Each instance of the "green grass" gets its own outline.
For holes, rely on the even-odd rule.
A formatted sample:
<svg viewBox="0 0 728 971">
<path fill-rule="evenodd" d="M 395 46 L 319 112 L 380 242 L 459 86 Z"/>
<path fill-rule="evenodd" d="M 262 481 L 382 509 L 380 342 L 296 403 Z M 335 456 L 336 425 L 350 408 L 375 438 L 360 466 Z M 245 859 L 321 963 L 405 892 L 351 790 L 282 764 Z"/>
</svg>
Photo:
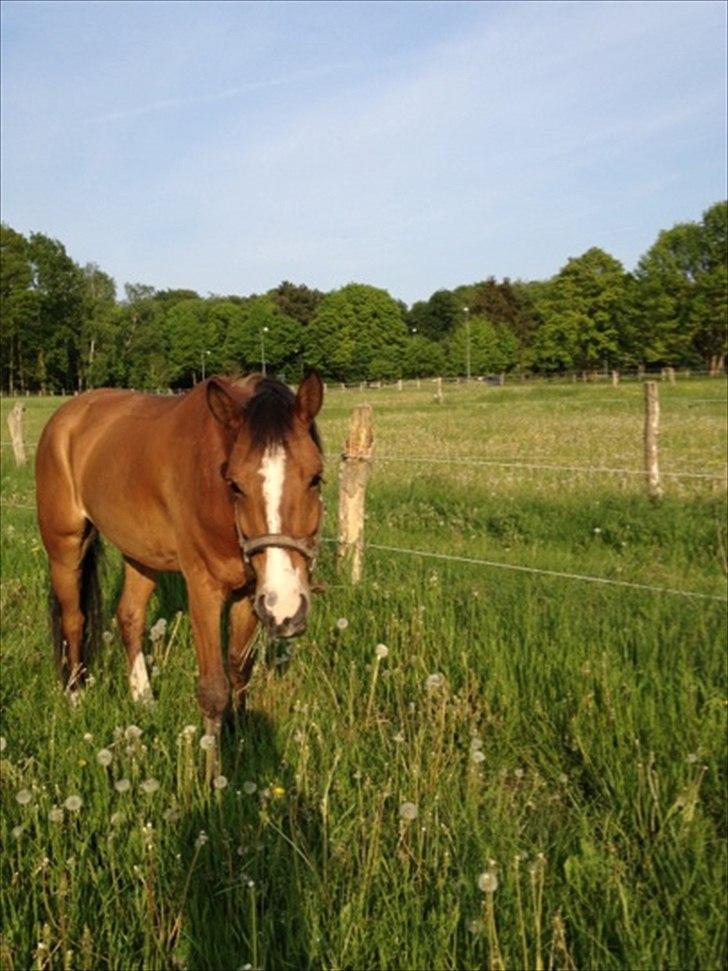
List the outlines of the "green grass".
<svg viewBox="0 0 728 971">
<path fill-rule="evenodd" d="M 318 569 L 328 588 L 315 602 L 308 633 L 294 644 L 290 661 L 280 645 L 270 645 L 256 669 L 250 717 L 221 740 L 226 788 L 210 793 L 201 782 L 200 728 L 192 738 L 182 729 L 200 723 L 194 697 L 195 664 L 181 584 L 167 577 L 152 602 L 149 619 L 168 618 L 167 635 L 152 646 L 156 708 L 140 709 L 129 700 L 121 645 L 111 620 L 119 576 L 119 557 L 109 548 L 106 587 L 111 642 L 94 663 L 94 680 L 77 709 L 70 709 L 54 679 L 46 618 L 46 564 L 34 523 L 32 472 L 13 468 L 3 448 L 2 703 L 2 968 L 466 968 L 719 969 L 728 959 L 725 930 L 725 604 L 370 551 L 363 583 L 353 588 L 337 577 L 329 547 Z M 369 490 L 367 534 L 372 542 L 725 595 L 725 484 L 714 480 L 667 480 L 665 501 L 651 505 L 637 476 L 386 462 L 376 465 Z M 335 531 L 336 460 L 353 403 L 372 402 L 380 455 L 453 455 L 640 469 L 641 401 L 637 385 L 447 388 L 443 407 L 424 386 L 418 391 L 331 392 L 321 424 L 329 457 L 326 533 Z M 725 383 L 705 380 L 661 386 L 663 469 L 719 470 L 725 453 Z M 33 440 L 57 402 L 29 401 L 29 438 Z M 75 793 L 82 807 L 51 823 L 48 814 Z M 482 893 L 476 881 L 486 868 L 498 877 L 495 893 Z M 417 819 L 399 819 L 403 802 L 416 804 Z M 101 747 L 114 753 L 109 767 L 96 762 Z M 138 741 L 124 735 L 130 724 L 143 730 Z M 125 778 L 132 788 L 119 794 L 112 782 Z M 160 784 L 151 794 L 140 787 L 150 777 Z M 32 795 L 26 806 L 15 800 L 21 789 Z"/>
</svg>

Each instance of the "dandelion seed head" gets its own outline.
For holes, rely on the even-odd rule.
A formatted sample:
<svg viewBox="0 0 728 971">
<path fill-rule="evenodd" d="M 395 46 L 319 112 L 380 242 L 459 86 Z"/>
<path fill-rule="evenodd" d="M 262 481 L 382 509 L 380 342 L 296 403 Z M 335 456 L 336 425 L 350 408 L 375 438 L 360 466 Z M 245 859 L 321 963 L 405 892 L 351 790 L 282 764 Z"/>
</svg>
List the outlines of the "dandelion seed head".
<svg viewBox="0 0 728 971">
<path fill-rule="evenodd" d="M 479 875 L 477 882 L 480 890 L 485 893 L 492 894 L 497 890 L 498 884 L 498 880 L 496 874 L 491 870 L 486 870 Z"/>
<path fill-rule="evenodd" d="M 114 787 L 117 792 L 122 793 L 129 791 L 131 784 L 130 780 L 126 778 L 120 778 L 114 783 Z"/>
<path fill-rule="evenodd" d="M 50 822 L 55 823 L 59 823 L 63 821 L 64 817 L 64 813 L 62 808 L 55 806 L 49 811 L 48 817 Z"/>
<path fill-rule="evenodd" d="M 515 778 L 520 779 L 524 776 L 524 770 L 521 768 L 517 768 L 514 770 L 514 774 Z"/>
<path fill-rule="evenodd" d="M 208 837 L 204 830 L 200 830 L 200 831 L 195 841 L 195 847 L 200 848 L 208 842 Z"/>
<path fill-rule="evenodd" d="M 23 826 L 19 825 L 12 829 L 11 834 L 14 840 L 19 840 L 22 835 L 23 831 Z"/>
<path fill-rule="evenodd" d="M 117 827 L 123 823 L 124 817 L 123 812 L 117 811 L 111 815 L 110 820 L 110 824 L 115 827 Z"/>
<path fill-rule="evenodd" d="M 22 789 L 17 792 L 16 797 L 16 801 L 21 805 L 26 805 L 30 803 L 33 797 L 31 791 L 27 789 Z"/>
<path fill-rule="evenodd" d="M 102 637 L 102 641 L 107 645 L 111 644 L 113 640 L 114 636 L 112 632 L 107 630 L 103 632 Z"/>
<path fill-rule="evenodd" d="M 157 779 L 153 778 L 149 778 L 145 780 L 140 784 L 141 790 L 146 794 L 152 794 L 160 788 L 160 784 Z"/>
<path fill-rule="evenodd" d="M 344 617 L 337 618 L 336 625 L 337 629 L 341 631 L 345 630 L 349 625 L 348 619 Z"/>
<path fill-rule="evenodd" d="M 83 734 L 83 740 L 89 744 L 93 742 L 93 736 L 91 733 L 87 732 Z"/>
<path fill-rule="evenodd" d="M 402 802 L 399 807 L 399 816 L 402 820 L 409 821 L 416 819 L 418 814 L 418 809 L 415 803 L 409 802 Z"/>
<path fill-rule="evenodd" d="M 186 724 L 183 728 L 179 734 L 186 737 L 191 737 L 196 734 L 197 730 L 197 726 L 193 724 Z"/>
<path fill-rule="evenodd" d="M 380 659 L 384 659 L 388 656 L 389 650 L 385 644 L 381 643 L 376 646 L 375 650 L 375 654 L 376 658 Z"/>
<path fill-rule="evenodd" d="M 696 753 L 690 753 L 687 757 L 687 761 L 689 764 L 693 764 L 697 763 L 699 759 L 699 755 Z"/>
<path fill-rule="evenodd" d="M 82 806 L 83 802 L 80 796 L 76 794 L 72 794 L 65 799 L 64 805 L 67 810 L 71 812 L 78 812 Z"/>
<path fill-rule="evenodd" d="M 217 790 L 221 790 L 228 786 L 228 782 L 227 778 L 223 775 L 219 775 L 213 779 L 213 787 Z"/>
<path fill-rule="evenodd" d="M 478 749 L 471 750 L 471 761 L 476 764 L 479 764 L 485 761 L 485 755 L 482 750 Z"/>
<path fill-rule="evenodd" d="M 246 794 L 251 795 L 255 793 L 257 789 L 257 784 L 254 782 L 249 780 L 244 782 L 242 786 L 243 790 Z"/>
<path fill-rule="evenodd" d="M 433 673 L 426 678 L 425 685 L 426 690 L 433 691 L 441 687 L 444 683 L 444 676 L 440 673 Z"/>
<path fill-rule="evenodd" d="M 208 734 L 204 734 L 200 739 L 199 745 L 202 750 L 206 751 L 210 751 L 214 749 L 216 745 L 216 739 L 215 735 Z"/>
<path fill-rule="evenodd" d="M 124 733 L 125 737 L 128 741 L 135 741 L 139 739 L 142 734 L 142 730 L 136 725 L 132 724 L 132 725 L 127 726 Z"/>
<path fill-rule="evenodd" d="M 97 761 L 100 765 L 105 767 L 111 764 L 113 758 L 113 754 L 110 750 L 106 748 L 101 748 L 98 752 L 96 757 Z"/>
<path fill-rule="evenodd" d="M 393 741 L 398 744 L 405 742 L 405 737 L 403 732 L 399 730 L 393 737 Z"/>
</svg>

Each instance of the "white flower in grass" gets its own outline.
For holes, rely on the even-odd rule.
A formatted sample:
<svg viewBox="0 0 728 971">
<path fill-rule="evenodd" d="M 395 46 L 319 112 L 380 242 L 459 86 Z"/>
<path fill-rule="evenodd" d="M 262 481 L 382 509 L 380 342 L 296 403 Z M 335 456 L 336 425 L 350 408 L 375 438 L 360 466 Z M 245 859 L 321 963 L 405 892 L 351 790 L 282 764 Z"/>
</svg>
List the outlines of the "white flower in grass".
<svg viewBox="0 0 728 971">
<path fill-rule="evenodd" d="M 245 781 L 242 787 L 246 794 L 251 795 L 255 793 L 257 789 L 257 784 L 252 781 Z"/>
<path fill-rule="evenodd" d="M 471 750 L 471 761 L 476 764 L 482 763 L 485 759 L 485 755 L 480 749 Z"/>
<path fill-rule="evenodd" d="M 383 659 L 387 657 L 389 652 L 388 647 L 384 644 L 381 643 L 376 646 L 375 651 L 375 656 L 379 659 Z"/>
<path fill-rule="evenodd" d="M 115 827 L 121 825 L 124 820 L 124 814 L 121 812 L 116 812 L 111 815 L 110 820 L 110 824 Z"/>
<path fill-rule="evenodd" d="M 336 622 L 336 626 L 338 630 L 343 631 L 349 626 L 349 622 L 347 618 L 343 617 L 339 617 Z"/>
<path fill-rule="evenodd" d="M 197 725 L 193 724 L 186 724 L 181 731 L 181 735 L 190 737 L 197 733 Z"/>
<path fill-rule="evenodd" d="M 418 810 L 416 804 L 409 802 L 404 802 L 400 804 L 399 811 L 399 816 L 402 820 L 411 821 L 417 818 Z"/>
<path fill-rule="evenodd" d="M 221 790 L 225 788 L 228 784 L 228 779 L 223 775 L 219 775 L 213 779 L 213 785 L 216 790 Z"/>
<path fill-rule="evenodd" d="M 160 787 L 160 783 L 154 778 L 148 778 L 141 783 L 140 787 L 143 792 L 147 794 L 152 794 L 157 791 Z"/>
<path fill-rule="evenodd" d="M 164 637 L 167 627 L 167 622 L 165 618 L 161 618 L 151 627 L 149 636 L 153 643 Z"/>
<path fill-rule="evenodd" d="M 93 742 L 93 735 L 88 732 L 83 735 L 83 740 L 89 744 Z"/>
<path fill-rule="evenodd" d="M 101 766 L 105 767 L 111 764 L 113 757 L 112 753 L 109 749 L 103 748 L 98 751 L 98 752 L 96 757 L 97 761 Z"/>
<path fill-rule="evenodd" d="M 181 818 L 181 814 L 178 809 L 174 807 L 170 807 L 165 811 L 164 816 L 165 821 L 169 823 L 175 823 Z"/>
<path fill-rule="evenodd" d="M 495 892 L 498 886 L 498 880 L 494 870 L 486 870 L 479 875 L 477 882 L 480 890 L 485 893 L 491 894 Z"/>
<path fill-rule="evenodd" d="M 114 638 L 113 632 L 107 630 L 103 632 L 102 637 L 102 641 L 107 645 L 111 644 Z"/>
<path fill-rule="evenodd" d="M 443 686 L 445 681 L 444 676 L 440 673 L 433 673 L 426 678 L 425 683 L 425 687 L 427 691 L 434 691 Z"/>
<path fill-rule="evenodd" d="M 216 739 L 215 735 L 208 734 L 204 734 L 200 739 L 200 748 L 206 751 L 210 751 L 214 749 L 216 745 Z"/>
<path fill-rule="evenodd" d="M 398 744 L 402 744 L 405 740 L 405 736 L 403 732 L 399 730 L 393 737 L 393 741 Z"/>
<path fill-rule="evenodd" d="M 65 799 L 64 805 L 67 810 L 71 812 L 78 812 L 82 805 L 82 800 L 80 796 L 76 794 L 73 794 Z"/>
<path fill-rule="evenodd" d="M 7 746 L 7 742 L 5 738 L 6 737 L 0 736 L 0 753 L 4 752 Z"/>
<path fill-rule="evenodd" d="M 142 730 L 136 725 L 132 724 L 132 725 L 127 726 L 124 733 L 125 737 L 128 741 L 135 741 L 139 739 L 142 734 Z"/>
<path fill-rule="evenodd" d="M 690 764 L 694 764 L 698 762 L 699 758 L 698 753 L 690 753 L 687 757 L 687 762 Z"/>
<path fill-rule="evenodd" d="M 22 806 L 26 805 L 30 803 L 33 797 L 31 791 L 26 789 L 22 789 L 17 792 L 16 797 L 17 802 Z"/>
<path fill-rule="evenodd" d="M 470 747 L 471 751 L 482 749 L 483 745 L 482 738 L 481 740 L 480 736 L 474 735 L 471 739 Z"/>
<path fill-rule="evenodd" d="M 62 808 L 55 806 L 49 811 L 49 821 L 53 823 L 61 823 L 64 818 L 64 813 Z"/>
<path fill-rule="evenodd" d="M 200 830 L 200 831 L 195 841 L 195 846 L 197 849 L 201 848 L 204 844 L 208 842 L 208 837 L 204 830 Z"/>
<path fill-rule="evenodd" d="M 116 791 L 120 793 L 124 793 L 128 791 L 131 787 L 131 783 L 129 779 L 125 778 L 120 778 L 114 783 L 114 787 Z"/>
<path fill-rule="evenodd" d="M 19 840 L 23 832 L 23 828 L 20 824 L 12 829 L 11 834 L 14 839 Z"/>
</svg>

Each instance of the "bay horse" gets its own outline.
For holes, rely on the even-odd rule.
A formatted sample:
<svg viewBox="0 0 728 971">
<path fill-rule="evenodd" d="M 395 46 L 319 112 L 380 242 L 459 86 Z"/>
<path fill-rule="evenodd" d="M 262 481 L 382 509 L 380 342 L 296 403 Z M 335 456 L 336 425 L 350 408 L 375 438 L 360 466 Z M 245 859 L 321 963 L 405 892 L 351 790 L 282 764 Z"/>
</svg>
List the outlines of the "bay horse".
<svg viewBox="0 0 728 971">
<path fill-rule="evenodd" d="M 131 693 L 136 700 L 152 699 L 142 648 L 146 611 L 159 571 L 181 572 L 187 584 L 189 611 L 198 664 L 197 698 L 208 734 L 217 735 L 231 693 L 221 651 L 221 612 L 230 603 L 228 666 L 234 707 L 243 709 L 254 658 L 252 644 L 259 622 L 274 636 L 291 637 L 304 631 L 310 602 L 310 573 L 317 551 L 321 514 L 322 448 L 314 420 L 323 402 L 323 384 L 317 372 L 308 372 L 294 394 L 285 384 L 256 373 L 240 379 L 214 376 L 179 397 L 149 395 L 126 390 L 98 389 L 81 394 L 57 409 L 43 430 L 36 452 L 37 516 L 50 567 L 53 639 L 62 679 L 72 695 L 85 678 L 90 648 L 100 633 L 100 602 L 95 560 L 100 534 L 121 550 L 124 564 L 124 582 L 117 612 L 118 626 L 126 652 Z"/>
</svg>

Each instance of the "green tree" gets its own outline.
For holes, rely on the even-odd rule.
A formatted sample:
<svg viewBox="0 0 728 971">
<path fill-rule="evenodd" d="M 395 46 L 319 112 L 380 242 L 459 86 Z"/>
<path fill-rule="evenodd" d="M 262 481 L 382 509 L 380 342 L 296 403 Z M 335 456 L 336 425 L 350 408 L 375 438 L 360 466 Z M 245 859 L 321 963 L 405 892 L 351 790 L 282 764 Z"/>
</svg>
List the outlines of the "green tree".
<svg viewBox="0 0 728 971">
<path fill-rule="evenodd" d="M 12 396 L 17 390 L 22 392 L 34 385 L 33 379 L 39 347 L 39 311 L 38 294 L 32 290 L 32 268 L 30 262 L 28 241 L 20 234 L 6 225 L 0 225 L 0 309 L 1 317 L 0 338 L 0 358 L 2 365 L 2 387 L 7 389 Z"/>
<path fill-rule="evenodd" d="M 415 329 L 422 336 L 432 340 L 443 340 L 447 338 L 464 318 L 464 305 L 461 299 L 454 293 L 448 290 L 442 289 L 433 293 L 427 301 L 416 302 L 410 310 L 407 316 L 407 323 L 410 329 Z"/>
<path fill-rule="evenodd" d="M 303 346 L 302 338 L 303 330 L 299 322 L 281 311 L 271 295 L 253 297 L 241 303 L 238 315 L 227 333 L 223 348 L 223 358 L 228 366 L 244 371 L 265 369 L 268 374 L 282 374 L 288 380 L 293 380 L 301 374 Z"/>
<path fill-rule="evenodd" d="M 402 373 L 404 377 L 422 377 L 444 375 L 447 371 L 446 354 L 441 344 L 435 341 L 430 340 L 418 334 L 414 334 L 407 339 L 404 351 Z"/>
<path fill-rule="evenodd" d="M 470 373 L 475 376 L 509 371 L 516 365 L 518 358 L 518 343 L 513 333 L 505 326 L 497 326 L 481 316 L 460 325 L 451 336 L 449 343 L 449 373 L 460 374 L 467 374 L 468 350 L 470 358 Z"/>
<path fill-rule="evenodd" d="M 110 363 L 114 348 L 116 336 L 115 331 L 116 288 L 114 280 L 94 263 L 88 263 L 83 269 L 83 296 L 79 354 L 79 386 L 83 388 L 97 387 L 108 381 Z"/>
<path fill-rule="evenodd" d="M 623 354 L 625 321 L 627 310 L 627 278 L 621 263 L 599 248 L 592 248 L 579 257 L 570 259 L 564 267 L 542 292 L 538 309 L 544 318 L 534 341 L 534 356 L 536 365 L 544 370 L 593 369 L 606 362 L 617 363 Z"/>
<path fill-rule="evenodd" d="M 305 330 L 305 359 L 307 364 L 317 367 L 324 375 L 334 380 L 346 382 L 398 377 L 402 374 L 408 333 L 398 305 L 386 291 L 368 285 L 352 283 L 327 295 L 323 300 L 310 324 Z"/>
<path fill-rule="evenodd" d="M 31 287 L 37 296 L 38 318 L 37 334 L 38 340 L 35 380 L 42 390 L 48 388 L 55 391 L 76 389 L 79 385 L 81 373 L 81 326 L 83 317 L 84 281 L 82 270 L 67 254 L 63 244 L 40 233 L 30 235 L 28 250 L 32 278 Z"/>
<path fill-rule="evenodd" d="M 278 287 L 270 291 L 269 295 L 273 300 L 280 312 L 284 315 L 297 321 L 302 325 L 307 325 L 313 317 L 324 295 L 320 290 L 311 289 L 305 285 L 297 285 L 285 280 Z"/>
</svg>

